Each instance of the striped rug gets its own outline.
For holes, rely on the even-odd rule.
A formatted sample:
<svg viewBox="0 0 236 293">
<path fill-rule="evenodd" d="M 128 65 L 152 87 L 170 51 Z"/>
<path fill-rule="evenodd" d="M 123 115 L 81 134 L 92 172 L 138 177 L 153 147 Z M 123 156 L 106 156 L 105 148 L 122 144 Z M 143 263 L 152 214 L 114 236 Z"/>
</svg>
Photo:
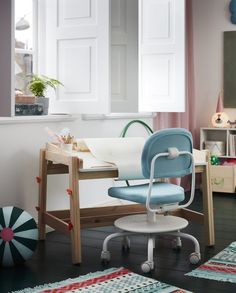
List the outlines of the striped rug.
<svg viewBox="0 0 236 293">
<path fill-rule="evenodd" d="M 125 293 L 129 292 L 136 293 L 156 293 L 160 292 L 165 293 L 188 293 L 191 291 L 184 290 L 158 281 L 153 279 L 136 274 L 124 268 L 113 268 L 98 272 L 87 274 L 87 275 L 72 279 L 68 279 L 57 283 L 53 283 L 45 285 L 32 288 L 28 288 L 20 291 L 15 291 L 15 293 L 51 293 L 77 292 L 88 293 Z"/>
<path fill-rule="evenodd" d="M 233 242 L 227 247 L 222 251 L 205 263 L 196 269 L 185 275 L 190 276 L 201 278 L 210 279 L 214 280 L 227 282 L 236 283 L 236 242 Z"/>
</svg>

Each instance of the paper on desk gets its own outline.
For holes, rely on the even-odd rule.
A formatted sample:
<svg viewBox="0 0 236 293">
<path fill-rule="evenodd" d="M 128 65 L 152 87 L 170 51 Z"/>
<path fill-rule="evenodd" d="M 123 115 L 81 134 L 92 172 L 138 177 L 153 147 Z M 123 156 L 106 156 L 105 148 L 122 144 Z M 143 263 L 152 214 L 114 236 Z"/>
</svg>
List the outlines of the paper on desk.
<svg viewBox="0 0 236 293">
<path fill-rule="evenodd" d="M 100 161 L 104 161 L 115 165 L 118 169 L 118 179 L 124 180 L 125 179 L 144 179 L 141 168 L 141 156 L 143 147 L 145 142 L 145 138 L 141 137 L 130 137 L 128 138 L 92 138 L 84 139 L 84 141 L 90 151 L 96 159 Z"/>
<path fill-rule="evenodd" d="M 139 137 L 131 137 L 127 138 L 91 138 L 83 139 L 84 148 L 88 151 L 79 152 L 78 157 L 83 160 L 83 169 L 91 168 L 112 167 L 116 167 L 118 170 L 118 179 L 124 180 L 127 179 L 143 179 L 141 167 L 141 156 L 143 148 L 145 142 L 145 138 Z M 193 152 L 196 164 L 206 164 L 206 152 L 194 149 Z"/>
<path fill-rule="evenodd" d="M 93 156 L 91 152 L 87 151 L 85 152 L 77 152 L 78 159 L 79 158 L 83 160 L 83 169 L 96 169 L 112 167 L 117 167 L 114 164 L 107 162 L 99 160 L 94 156 Z"/>
</svg>

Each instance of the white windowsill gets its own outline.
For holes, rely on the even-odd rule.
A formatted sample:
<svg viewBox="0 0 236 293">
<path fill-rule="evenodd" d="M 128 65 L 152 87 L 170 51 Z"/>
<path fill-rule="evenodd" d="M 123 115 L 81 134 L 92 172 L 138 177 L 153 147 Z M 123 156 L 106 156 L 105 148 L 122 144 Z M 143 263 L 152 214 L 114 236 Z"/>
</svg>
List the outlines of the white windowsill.
<svg viewBox="0 0 236 293">
<path fill-rule="evenodd" d="M 51 115 L 47 115 L 23 116 L 3 117 L 0 117 L 0 124 L 10 124 L 29 123 L 34 123 L 53 122 L 73 121 L 78 118 L 77 117 L 73 115 L 69 114 L 55 114 Z"/>
<path fill-rule="evenodd" d="M 51 114 L 50 115 L 46 115 L 24 116 L 1 117 L 0 118 L 0 124 L 4 124 L 35 123 L 54 122 L 73 121 L 77 119 L 78 119 L 78 115 L 70 114 Z M 156 115 L 156 113 L 113 113 L 111 114 L 82 114 L 81 116 L 83 121 L 94 120 L 103 120 L 124 119 L 135 119 L 154 118 Z"/>
<path fill-rule="evenodd" d="M 156 113 L 152 113 L 148 112 L 150 113 L 120 113 L 102 114 L 82 114 L 82 119 L 85 120 L 101 120 L 118 119 L 135 119 L 150 118 L 154 118 L 156 115 Z"/>
</svg>

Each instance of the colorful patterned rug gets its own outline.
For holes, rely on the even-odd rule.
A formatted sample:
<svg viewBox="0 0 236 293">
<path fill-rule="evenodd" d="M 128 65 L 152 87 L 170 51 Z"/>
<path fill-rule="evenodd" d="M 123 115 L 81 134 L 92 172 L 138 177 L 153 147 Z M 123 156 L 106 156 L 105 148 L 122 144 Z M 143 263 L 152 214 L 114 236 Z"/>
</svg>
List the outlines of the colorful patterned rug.
<svg viewBox="0 0 236 293">
<path fill-rule="evenodd" d="M 33 288 L 29 288 L 19 291 L 15 291 L 15 293 L 51 293 L 62 293 L 66 292 L 91 293 L 125 293 L 129 292 L 136 293 L 156 293 L 160 292 L 165 293 L 190 293 L 190 292 L 158 281 L 153 279 L 136 274 L 124 268 L 112 268 L 104 271 L 92 273 L 76 278 L 63 281 L 56 283 L 49 284 Z"/>
<path fill-rule="evenodd" d="M 210 279 L 214 280 L 227 282 L 236 283 L 236 242 L 232 242 L 231 244 L 222 251 L 205 263 L 196 269 L 191 272 L 186 274 L 187 276 L 191 276 L 201 278 Z"/>
</svg>

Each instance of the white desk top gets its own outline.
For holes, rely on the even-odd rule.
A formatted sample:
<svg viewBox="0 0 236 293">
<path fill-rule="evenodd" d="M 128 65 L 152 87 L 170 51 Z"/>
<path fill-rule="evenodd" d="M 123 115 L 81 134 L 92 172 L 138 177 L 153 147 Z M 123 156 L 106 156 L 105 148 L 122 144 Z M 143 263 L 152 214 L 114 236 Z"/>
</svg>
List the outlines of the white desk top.
<svg viewBox="0 0 236 293">
<path fill-rule="evenodd" d="M 121 166 L 115 164 L 114 162 L 110 162 L 102 160 L 100 160 L 96 157 L 89 151 L 83 151 L 75 152 L 77 151 L 68 152 L 63 150 L 59 147 L 49 143 L 47 146 L 47 150 L 58 153 L 60 153 L 71 156 L 76 156 L 83 161 L 83 168 L 78 169 L 81 172 L 86 172 L 111 171 L 120 171 L 119 167 Z M 129 170 L 134 170 L 138 169 L 136 173 L 133 178 L 133 174 L 128 174 L 128 176 L 124 176 L 119 179 L 128 179 L 129 175 L 132 179 L 140 179 L 144 177 L 142 177 L 141 166 L 138 162 L 140 161 L 141 153 L 142 152 L 138 151 L 138 155 L 135 160 L 129 161 L 129 157 L 125 162 L 123 159 L 121 167 L 124 169 L 126 168 L 126 163 L 128 162 L 127 167 L 128 165 Z M 206 151 L 201 151 L 194 149 L 193 152 L 195 160 L 195 165 L 198 166 L 207 165 L 206 158 Z"/>
<path fill-rule="evenodd" d="M 80 172 L 92 172 L 101 171 L 114 170 L 118 170 L 117 166 L 114 164 L 102 161 L 97 160 L 90 152 L 72 152 L 79 158 L 83 160 L 83 168 L 79 168 Z M 193 152 L 195 160 L 195 166 L 200 166 L 205 165 L 207 164 L 206 159 L 206 152 L 197 150 L 194 149 L 194 152 Z"/>
</svg>

